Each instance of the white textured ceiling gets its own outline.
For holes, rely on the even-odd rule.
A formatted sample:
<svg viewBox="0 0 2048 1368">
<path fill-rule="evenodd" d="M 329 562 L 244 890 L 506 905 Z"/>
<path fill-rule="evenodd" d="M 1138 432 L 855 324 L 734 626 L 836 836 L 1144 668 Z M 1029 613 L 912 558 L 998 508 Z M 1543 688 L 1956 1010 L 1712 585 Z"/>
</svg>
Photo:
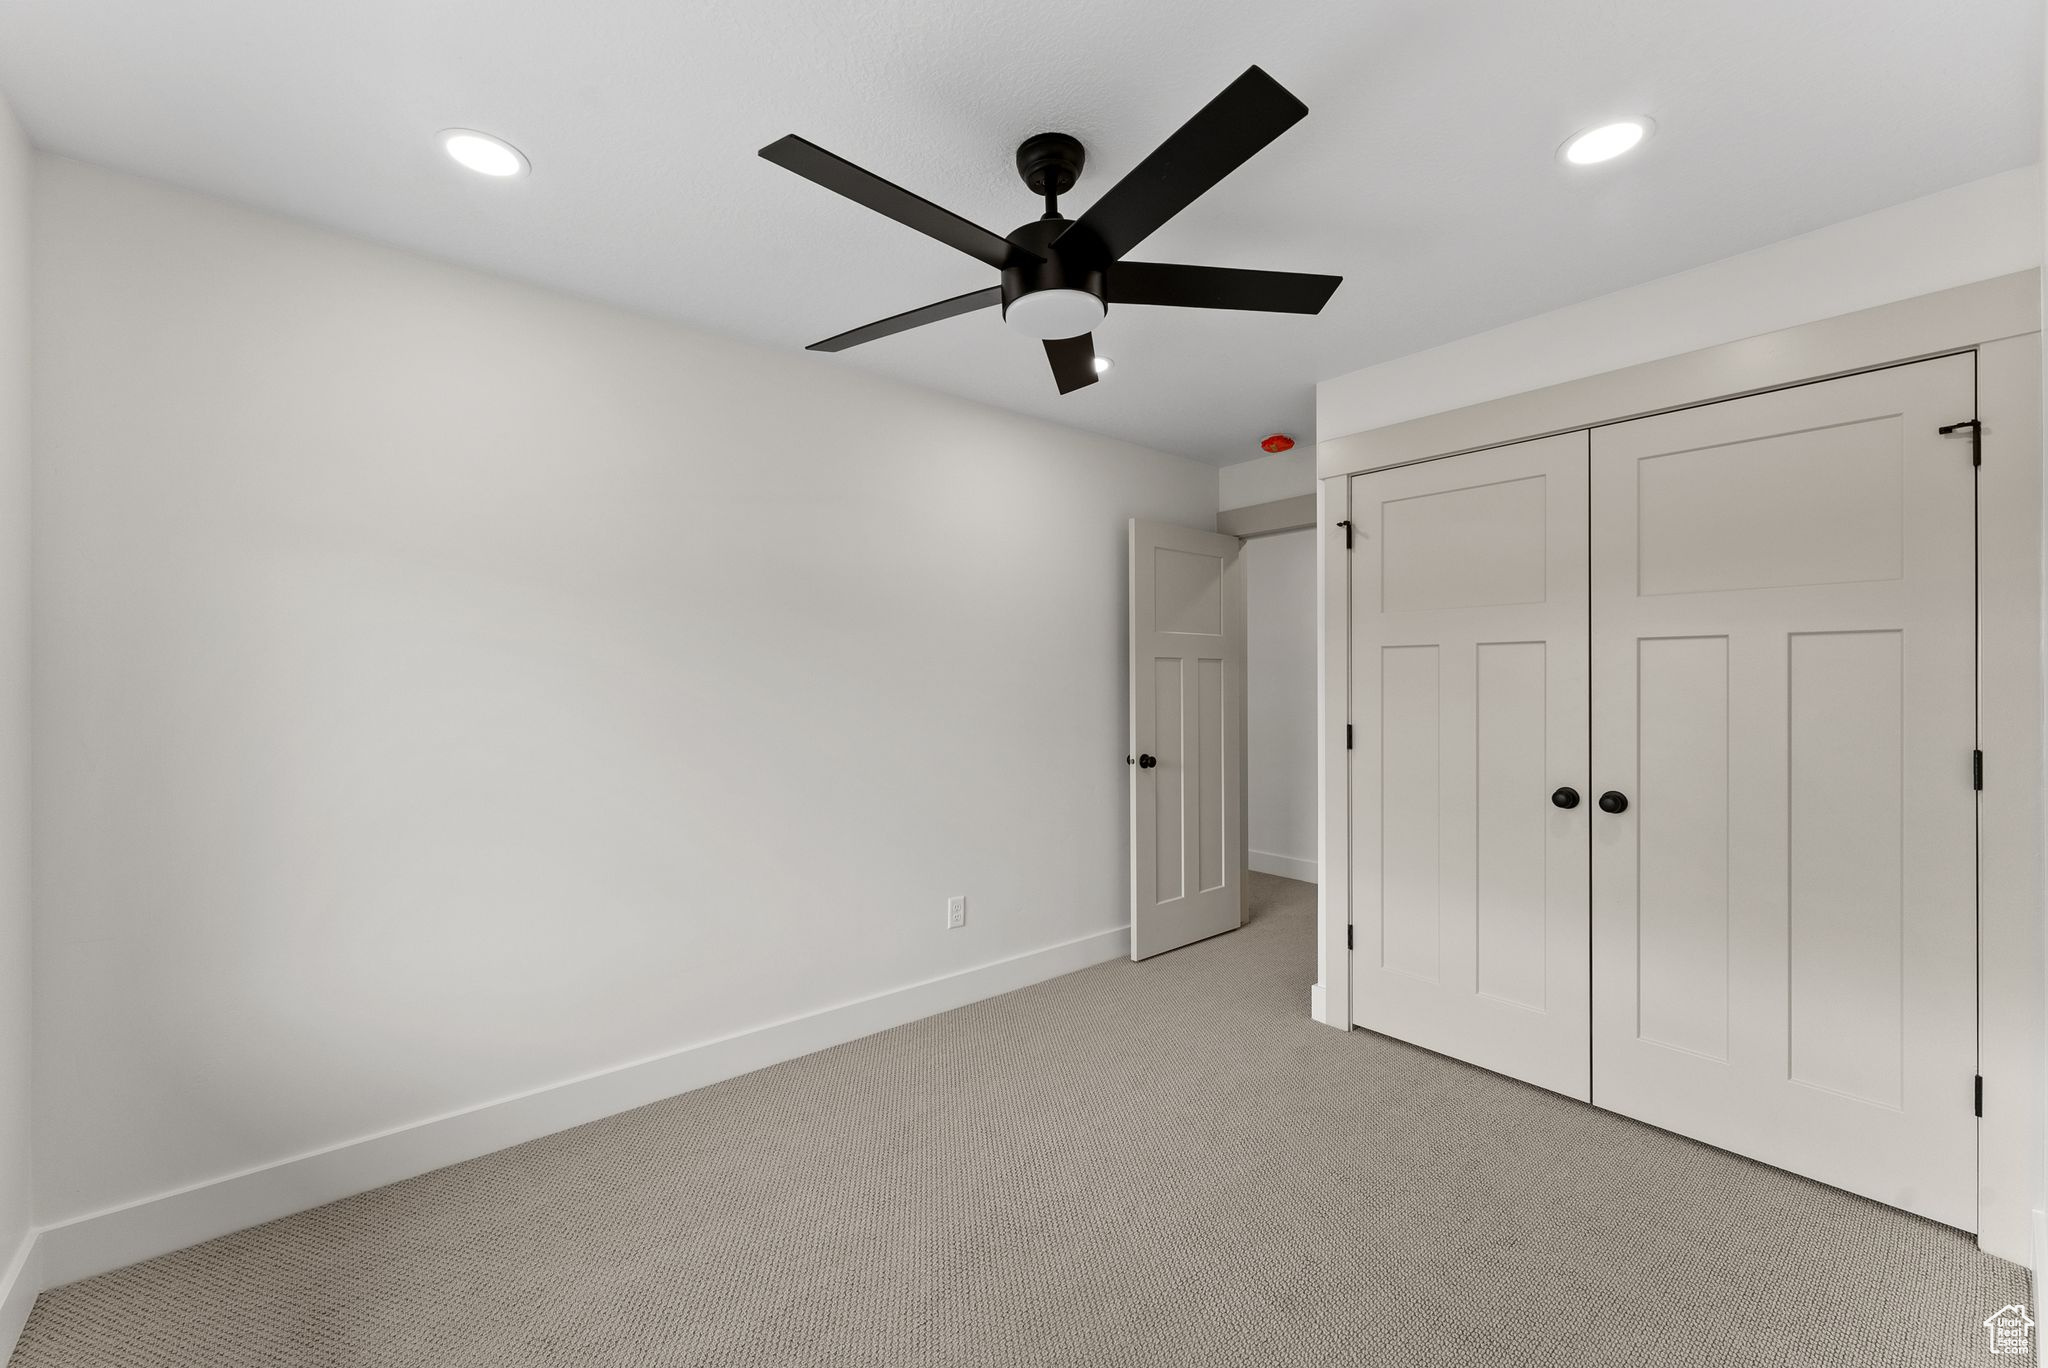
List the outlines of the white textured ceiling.
<svg viewBox="0 0 2048 1368">
<path fill-rule="evenodd" d="M 1343 273 L 1347 281 L 1319 319 L 1121 307 L 1097 334 L 1118 367 L 1104 384 L 1059 397 L 1038 349 L 984 311 L 825 359 L 1218 463 L 1248 459 L 1266 431 L 1310 432 L 1314 381 L 2037 159 L 2042 22 L 2038 0 L 1495 0 L 1009 0 L 10 0 L 0 6 L 0 80 L 39 145 L 442 257 L 790 349 L 903 309 L 995 282 L 987 268 L 756 158 L 756 148 L 794 131 L 1001 233 L 1038 214 L 1011 166 L 1015 144 L 1037 130 L 1070 131 L 1088 145 L 1089 170 L 1066 206 L 1074 214 L 1250 63 L 1261 64 L 1310 105 L 1309 117 L 1139 249 L 1142 259 Z M 1562 168 L 1554 150 L 1572 130 L 1632 111 L 1656 118 L 1660 132 L 1638 155 L 1600 169 Z M 448 125 L 495 131 L 529 153 L 531 179 L 488 183 L 448 163 L 432 136 Z"/>
</svg>

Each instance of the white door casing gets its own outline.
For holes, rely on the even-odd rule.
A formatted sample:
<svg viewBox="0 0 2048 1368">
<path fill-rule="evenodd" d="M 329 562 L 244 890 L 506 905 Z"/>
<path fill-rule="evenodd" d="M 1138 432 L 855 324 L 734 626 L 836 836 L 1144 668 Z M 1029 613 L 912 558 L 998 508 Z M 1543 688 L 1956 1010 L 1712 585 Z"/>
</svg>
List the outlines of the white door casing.
<svg viewBox="0 0 2048 1368">
<path fill-rule="evenodd" d="M 1624 812 L 1593 811 L 1594 1101 L 1599 1105 L 1964 1229 L 1976 1229 L 1975 1020 L 1975 486 L 1968 446 L 1936 431 L 1974 413 L 1973 358 L 1956 355 L 1603 427 L 1592 432 L 1593 787 L 1626 795 Z"/>
<path fill-rule="evenodd" d="M 1354 477 L 1350 488 L 1352 643 L 1352 1010 L 1354 1022 L 1578 1098 L 1589 1099 L 1587 704 L 1587 436 L 1582 431 Z M 1552 792 L 1569 788 L 1577 805 L 1555 805 Z"/>
<path fill-rule="evenodd" d="M 1134 519 L 1129 529 L 1131 927 L 1133 959 L 1143 959 L 1241 926 L 1244 918 L 1244 828 L 1242 806 L 1244 761 L 1245 595 L 1238 537 Z"/>
</svg>

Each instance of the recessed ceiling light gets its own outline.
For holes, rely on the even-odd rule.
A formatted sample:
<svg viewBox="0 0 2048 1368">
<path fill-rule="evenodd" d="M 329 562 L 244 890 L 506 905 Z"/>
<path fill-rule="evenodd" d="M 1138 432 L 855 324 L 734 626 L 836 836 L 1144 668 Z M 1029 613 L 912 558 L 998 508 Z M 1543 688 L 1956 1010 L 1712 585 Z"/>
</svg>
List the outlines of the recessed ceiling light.
<svg viewBox="0 0 2048 1368">
<path fill-rule="evenodd" d="M 1110 358 L 1103 356 L 1096 356 L 1093 361 L 1094 370 L 1098 375 L 1107 373 L 1111 370 L 1114 363 Z"/>
<path fill-rule="evenodd" d="M 446 129 L 439 135 L 445 150 L 459 164 L 482 175 L 500 178 L 516 177 L 524 174 L 531 168 L 526 158 L 519 150 L 503 140 L 488 134 L 466 129 Z"/>
<path fill-rule="evenodd" d="M 1652 125 L 1646 118 L 1631 118 L 1598 126 L 1576 134 L 1562 148 L 1562 157 L 1571 164 L 1586 165 L 1607 161 L 1620 156 L 1636 147 L 1649 135 Z"/>
</svg>

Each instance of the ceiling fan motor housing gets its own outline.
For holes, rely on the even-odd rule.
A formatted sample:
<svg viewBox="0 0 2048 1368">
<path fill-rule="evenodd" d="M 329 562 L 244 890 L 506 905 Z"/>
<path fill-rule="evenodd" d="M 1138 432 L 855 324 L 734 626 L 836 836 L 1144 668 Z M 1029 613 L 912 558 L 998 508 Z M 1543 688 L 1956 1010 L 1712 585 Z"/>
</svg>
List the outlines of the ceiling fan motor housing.
<svg viewBox="0 0 2048 1368">
<path fill-rule="evenodd" d="M 1017 171 L 1033 194 L 1055 197 L 1067 193 L 1078 180 L 1085 162 L 1085 151 L 1082 144 L 1070 135 L 1049 132 L 1035 135 L 1019 145 L 1016 156 Z"/>
<path fill-rule="evenodd" d="M 1057 249 L 1053 241 L 1075 225 L 1064 219 L 1041 219 L 1025 224 L 1007 235 L 1009 241 L 1037 255 L 1038 259 L 1018 253 L 1002 269 L 1001 298 L 1004 320 L 1038 338 L 1053 339 L 1077 336 L 1092 330 L 1107 313 L 1105 275 L 1098 255 L 1087 251 L 1084 243 L 1070 242 Z"/>
</svg>

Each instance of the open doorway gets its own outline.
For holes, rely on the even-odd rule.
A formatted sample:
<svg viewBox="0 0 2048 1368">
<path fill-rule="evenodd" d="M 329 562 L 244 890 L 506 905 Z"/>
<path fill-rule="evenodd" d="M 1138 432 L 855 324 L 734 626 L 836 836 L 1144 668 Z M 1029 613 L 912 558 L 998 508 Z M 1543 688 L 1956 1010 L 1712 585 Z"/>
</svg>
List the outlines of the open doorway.
<svg viewBox="0 0 2048 1368">
<path fill-rule="evenodd" d="M 1130 807 L 1132 955 L 1138 960 L 1236 929 L 1253 909 L 1253 885 L 1262 879 L 1291 881 L 1267 892 L 1298 901 L 1317 884 L 1317 644 L 1315 500 L 1311 494 L 1219 513 L 1215 532 L 1136 519 L 1130 523 Z"/>
<path fill-rule="evenodd" d="M 1242 551 L 1247 600 L 1246 777 L 1247 866 L 1252 872 L 1317 883 L 1317 682 L 1316 537 L 1312 525 L 1248 537 Z"/>
</svg>

